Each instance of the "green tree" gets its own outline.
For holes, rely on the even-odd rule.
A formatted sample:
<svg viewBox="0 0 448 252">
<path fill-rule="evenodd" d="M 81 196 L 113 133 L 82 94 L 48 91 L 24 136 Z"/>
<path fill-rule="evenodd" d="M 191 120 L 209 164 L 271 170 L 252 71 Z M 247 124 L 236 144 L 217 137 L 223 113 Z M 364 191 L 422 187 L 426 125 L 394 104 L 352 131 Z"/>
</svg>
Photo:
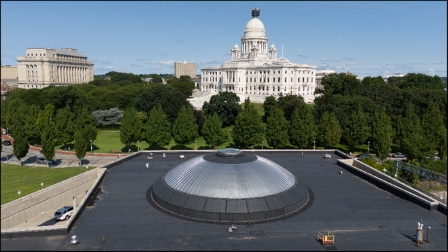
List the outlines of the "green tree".
<svg viewBox="0 0 448 252">
<path fill-rule="evenodd" d="M 171 140 L 171 125 L 166 116 L 160 104 L 159 106 L 152 109 L 148 120 L 145 126 L 145 132 L 143 137 L 147 143 L 151 146 L 164 147 L 162 146 L 168 145 Z"/>
<path fill-rule="evenodd" d="M 342 135 L 342 130 L 339 124 L 339 122 L 334 113 L 330 113 L 326 112 L 321 116 L 319 124 L 319 140 L 323 143 L 325 147 L 332 145 L 338 144 Z"/>
<path fill-rule="evenodd" d="M 390 118 L 386 113 L 384 106 L 380 112 L 375 111 L 372 126 L 372 139 L 371 143 L 375 151 L 376 156 L 381 160 L 383 160 L 388 157 L 389 151 L 392 144 L 393 134 L 393 130 L 391 125 Z"/>
<path fill-rule="evenodd" d="M 29 148 L 29 143 L 27 137 L 26 132 L 21 130 L 14 130 L 15 133 L 13 135 L 14 139 L 13 146 L 13 153 L 19 161 L 19 165 L 21 166 L 21 158 L 25 157 L 27 155 Z"/>
<path fill-rule="evenodd" d="M 134 142 L 137 142 L 141 137 L 142 125 L 138 117 L 137 116 L 137 112 L 134 107 L 130 107 L 125 110 L 121 121 L 120 132 L 120 139 L 123 144 L 125 144 L 129 151 L 130 151 L 130 144 Z"/>
<path fill-rule="evenodd" d="M 25 157 L 28 152 L 29 148 L 29 144 L 27 134 L 24 129 L 26 121 L 24 120 L 25 116 L 26 107 L 20 100 L 16 100 L 16 101 L 9 103 L 8 109 L 5 120 L 6 120 L 8 129 L 10 134 L 12 131 L 12 135 L 14 139 L 13 148 L 13 153 L 19 161 L 20 166 L 21 164 L 21 158 Z"/>
<path fill-rule="evenodd" d="M 170 92 L 164 93 L 160 99 L 160 103 L 167 117 L 171 124 L 173 124 L 177 117 L 182 107 L 192 107 L 190 103 L 187 101 L 187 97 L 182 93 L 178 91 L 174 91 Z"/>
<path fill-rule="evenodd" d="M 151 74 L 150 73 L 149 78 L 152 78 L 152 82 L 155 83 L 160 83 L 160 85 L 163 81 L 161 77 L 157 74 Z"/>
<path fill-rule="evenodd" d="M 288 121 L 290 121 L 293 113 L 296 108 L 306 105 L 302 96 L 292 95 L 288 95 L 284 96 L 280 96 L 278 99 L 278 107 L 279 107 L 283 110 L 285 117 Z"/>
<path fill-rule="evenodd" d="M 68 105 L 63 109 L 59 109 L 56 114 L 55 123 L 55 133 L 59 142 L 60 142 L 64 145 L 64 149 L 66 149 L 67 144 L 73 141 L 74 139 L 74 115 L 71 111 L 70 107 Z"/>
<path fill-rule="evenodd" d="M 202 134 L 206 143 L 206 144 L 210 145 L 211 148 L 215 148 L 217 146 L 221 145 L 227 141 L 229 137 L 227 132 L 222 128 L 222 123 L 219 118 L 219 117 L 216 112 L 211 116 L 208 116 L 205 121 L 202 130 Z"/>
<path fill-rule="evenodd" d="M 444 160 L 446 156 L 447 144 L 447 130 L 443 121 L 443 117 L 438 107 L 435 103 L 431 102 L 428 108 L 422 117 L 422 127 L 423 133 L 430 143 L 434 143 L 435 147 L 438 151 L 441 159 Z"/>
<path fill-rule="evenodd" d="M 34 104 L 32 104 L 25 110 L 24 115 L 25 124 L 24 127 L 25 131 L 27 134 L 28 140 L 31 141 L 36 144 L 37 143 L 41 143 L 41 136 L 39 127 L 37 125 L 37 120 L 40 110 L 39 106 Z"/>
<path fill-rule="evenodd" d="M 271 112 L 270 110 L 270 115 L 267 119 L 266 128 L 266 133 L 265 131 L 267 143 L 274 148 L 281 148 L 285 146 L 288 142 L 288 133 L 289 123 L 286 119 L 281 109 L 277 107 L 272 107 Z"/>
<path fill-rule="evenodd" d="M 42 153 L 45 157 L 47 160 L 47 166 L 49 166 L 48 160 L 54 159 L 55 153 L 56 140 L 55 135 L 55 122 L 50 119 L 49 120 L 46 124 L 42 125 L 41 133 L 42 145 Z"/>
<path fill-rule="evenodd" d="M 96 121 L 96 125 L 99 126 L 120 125 L 121 123 L 121 119 L 123 115 L 123 111 L 116 107 L 115 108 L 111 108 L 107 110 L 96 110 L 92 112 L 92 116 L 94 117 Z"/>
<path fill-rule="evenodd" d="M 80 162 L 80 167 L 82 163 L 82 159 L 86 154 L 87 149 L 89 145 L 95 140 L 97 135 L 97 131 L 95 127 L 95 120 L 92 115 L 86 108 L 85 108 L 80 111 L 77 111 L 75 119 L 75 127 L 74 142 L 74 146 L 76 151 L 76 155 Z"/>
<path fill-rule="evenodd" d="M 397 140 L 399 147 L 402 151 L 404 151 L 404 147 L 403 142 L 404 139 L 410 139 L 411 134 L 416 133 L 420 135 L 422 131 L 420 123 L 420 119 L 417 115 L 414 110 L 414 106 L 412 103 L 408 103 L 402 117 L 398 117 L 397 128 L 397 133 L 395 136 Z"/>
<path fill-rule="evenodd" d="M 185 106 L 181 108 L 181 109 L 173 125 L 172 130 L 172 134 L 174 141 L 178 144 L 185 145 L 193 143 L 198 136 L 199 136 L 198 132 L 198 128 L 195 117 L 194 118 L 193 112 L 190 106 Z"/>
<path fill-rule="evenodd" d="M 343 133 L 344 133 L 343 137 L 346 141 L 349 147 L 350 152 L 351 150 L 352 152 L 355 146 L 361 144 L 366 141 L 370 133 L 370 130 L 368 124 L 367 119 L 360 106 L 356 112 L 352 112 L 349 118 L 348 124 L 345 125 Z"/>
<path fill-rule="evenodd" d="M 263 108 L 264 112 L 263 121 L 266 122 L 268 117 L 270 116 L 271 112 L 274 107 L 278 107 L 277 101 L 276 101 L 275 97 L 271 95 L 271 96 L 266 97 L 264 102 L 263 104 Z"/>
<path fill-rule="evenodd" d="M 310 107 L 308 106 L 302 106 L 295 109 L 291 118 L 289 129 L 289 139 L 291 144 L 300 148 L 305 148 L 315 141 L 317 133 L 317 127 L 315 123 L 315 120 Z"/>
<path fill-rule="evenodd" d="M 264 129 L 262 124 L 262 120 L 254 106 L 251 102 L 249 98 L 247 98 L 244 103 L 244 110 L 236 117 L 235 121 L 235 125 L 232 134 L 233 140 L 236 145 L 245 148 L 247 148 L 253 145 L 261 142 L 264 137 L 263 135 Z"/>
<path fill-rule="evenodd" d="M 178 80 L 175 76 L 173 79 L 170 85 L 176 90 L 180 92 L 186 96 L 186 97 L 190 97 L 194 88 L 194 81 L 192 81 L 190 76 L 181 75 L 179 79 Z"/>
<path fill-rule="evenodd" d="M 54 147 L 55 149 L 57 139 L 56 138 L 55 130 L 54 113 L 55 107 L 51 104 L 47 104 L 44 110 L 40 112 L 37 119 L 40 130 L 41 137 L 42 141 L 42 152 L 47 160 L 47 165 L 49 167 L 48 160 L 53 159 L 55 152 Z"/>
<path fill-rule="evenodd" d="M 225 127 L 235 124 L 235 119 L 242 110 L 241 106 L 239 105 L 240 99 L 235 93 L 231 92 L 225 91 L 211 97 L 209 102 L 204 102 L 203 107 L 204 113 L 206 117 L 211 116 L 216 112 L 220 118 L 223 125 Z"/>
<path fill-rule="evenodd" d="M 41 110 L 38 114 L 38 116 L 36 120 L 36 126 L 39 130 L 39 134 L 42 135 L 42 133 L 44 126 L 48 124 L 49 121 L 54 121 L 55 106 L 51 104 L 46 104 L 44 110 Z"/>
<path fill-rule="evenodd" d="M 202 134 L 202 130 L 205 120 L 205 116 L 203 111 L 201 110 L 194 109 L 193 112 L 194 116 L 196 120 L 196 122 L 198 126 L 198 133 L 200 137 Z"/>
<path fill-rule="evenodd" d="M 160 100 L 163 94 L 172 91 L 172 88 L 166 85 L 160 84 L 158 84 L 154 86 L 143 90 L 140 94 L 136 99 L 134 103 L 135 107 L 137 111 L 143 111 L 147 113 L 149 115 L 152 109 L 152 108 L 156 107 L 160 104 Z"/>
</svg>

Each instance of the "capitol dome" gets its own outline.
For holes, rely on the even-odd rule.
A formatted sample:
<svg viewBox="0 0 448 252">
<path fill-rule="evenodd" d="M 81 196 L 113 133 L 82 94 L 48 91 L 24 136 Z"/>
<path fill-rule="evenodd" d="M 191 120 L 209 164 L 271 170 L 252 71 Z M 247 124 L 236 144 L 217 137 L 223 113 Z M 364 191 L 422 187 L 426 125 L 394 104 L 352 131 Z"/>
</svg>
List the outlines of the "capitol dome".
<svg viewBox="0 0 448 252">
<path fill-rule="evenodd" d="M 237 149 L 229 148 L 193 158 L 177 166 L 169 171 L 154 183 L 151 190 L 151 199 L 161 208 L 179 216 L 200 220 L 216 222 L 243 222 L 249 219 L 253 222 L 271 220 L 286 216 L 296 212 L 309 202 L 309 195 L 308 188 L 286 169 L 268 159 L 252 154 L 243 152 Z"/>
<path fill-rule="evenodd" d="M 246 24 L 246 28 L 244 32 L 244 37 L 265 37 L 266 32 L 264 26 L 264 25 L 261 20 L 258 19 L 259 13 L 260 15 L 260 10 L 258 9 L 253 9 L 252 12 L 252 19 Z"/>
</svg>

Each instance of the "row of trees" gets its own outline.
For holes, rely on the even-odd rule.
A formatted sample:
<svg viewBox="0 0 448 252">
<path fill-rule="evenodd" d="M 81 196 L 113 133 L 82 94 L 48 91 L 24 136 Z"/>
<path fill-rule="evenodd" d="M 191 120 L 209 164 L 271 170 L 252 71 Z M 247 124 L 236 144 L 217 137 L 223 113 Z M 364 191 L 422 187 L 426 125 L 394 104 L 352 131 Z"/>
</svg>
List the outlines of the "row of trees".
<svg viewBox="0 0 448 252">
<path fill-rule="evenodd" d="M 169 143 L 168 134 L 179 144 L 189 144 L 199 135 L 203 136 L 211 147 L 220 145 L 229 138 L 221 128 L 234 125 L 232 135 L 235 146 L 248 147 L 258 144 L 265 139 L 271 147 L 278 148 L 293 146 L 299 148 L 307 148 L 315 141 L 326 147 L 340 143 L 348 145 L 351 151 L 356 146 L 370 141 L 378 156 L 382 158 L 389 153 L 391 145 L 396 145 L 411 158 L 420 159 L 437 148 L 441 157 L 446 157 L 446 92 L 440 78 L 410 73 L 401 80 L 395 79 L 390 83 L 385 83 L 381 77 L 367 77 L 360 81 L 353 76 L 345 74 L 333 74 L 324 77 L 322 83 L 325 90 L 317 90 L 318 95 L 314 106 L 305 104 L 301 96 L 291 95 L 266 98 L 263 104 L 264 116 L 258 115 L 252 103 L 247 99 L 240 107 L 238 95 L 228 92 L 223 92 L 211 97 L 210 101 L 204 103 L 202 111 L 194 110 L 187 98 L 194 86 L 188 76 L 170 80 L 168 84 L 132 84 L 121 86 L 111 82 L 106 85 L 87 84 L 70 87 L 52 87 L 39 90 L 17 90 L 9 94 L 2 108 L 2 120 L 7 109 L 14 100 L 19 100 L 28 107 L 25 113 L 36 116 L 48 104 L 53 105 L 56 111 L 66 107 L 75 115 L 84 108 L 95 116 L 97 125 L 121 124 L 122 132 L 122 140 L 128 147 L 131 142 L 145 139 L 149 144 L 162 147 Z M 119 106 L 111 102 L 122 98 L 126 101 Z M 118 87 L 122 91 L 130 91 L 125 94 L 117 94 L 113 90 Z M 104 93 L 114 94 L 116 97 L 105 99 Z M 36 134 L 31 134 L 34 142 L 40 141 Z M 128 126 L 133 124 L 134 130 L 126 130 Z M 93 105 L 99 101 L 103 106 Z M 2 121 L 3 126 L 11 123 Z"/>
<path fill-rule="evenodd" d="M 55 147 L 58 142 L 65 146 L 73 140 L 77 158 L 81 159 L 85 156 L 90 140 L 95 140 L 97 133 L 95 125 L 95 120 L 91 113 L 85 109 L 82 109 L 73 114 L 68 106 L 61 109 L 55 110 L 54 105 L 48 103 L 42 111 L 36 105 L 28 106 L 22 101 L 18 99 L 13 99 L 5 109 L 4 118 L 2 115 L 2 125 L 7 125 L 9 132 L 13 134 L 14 140 L 13 149 L 13 153 L 20 161 L 28 152 L 30 143 L 39 143 L 42 147 L 42 153 L 47 160 L 53 159 L 55 152 Z"/>
</svg>

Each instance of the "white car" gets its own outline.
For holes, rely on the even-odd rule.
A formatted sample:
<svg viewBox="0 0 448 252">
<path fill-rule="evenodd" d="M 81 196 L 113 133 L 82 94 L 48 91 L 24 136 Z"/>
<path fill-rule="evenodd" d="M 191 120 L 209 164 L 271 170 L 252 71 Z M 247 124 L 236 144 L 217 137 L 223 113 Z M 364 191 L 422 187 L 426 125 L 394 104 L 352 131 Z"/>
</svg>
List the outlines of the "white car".
<svg viewBox="0 0 448 252">
<path fill-rule="evenodd" d="M 325 154 L 324 153 L 323 158 L 328 159 L 332 158 L 331 157 L 331 155 L 329 154 Z"/>
<path fill-rule="evenodd" d="M 65 206 L 55 212 L 54 217 L 55 220 L 68 220 L 71 216 L 73 213 L 73 207 L 71 206 Z"/>
</svg>

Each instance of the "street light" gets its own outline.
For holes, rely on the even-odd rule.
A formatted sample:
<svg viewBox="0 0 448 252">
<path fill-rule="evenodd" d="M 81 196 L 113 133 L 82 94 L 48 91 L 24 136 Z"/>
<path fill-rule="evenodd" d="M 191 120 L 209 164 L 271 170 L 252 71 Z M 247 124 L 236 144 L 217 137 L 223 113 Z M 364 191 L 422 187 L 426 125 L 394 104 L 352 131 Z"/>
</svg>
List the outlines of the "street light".
<svg viewBox="0 0 448 252">
<path fill-rule="evenodd" d="M 195 138 L 195 150 L 197 150 L 197 140 Z"/>
<path fill-rule="evenodd" d="M 315 143 L 316 141 L 314 139 L 313 143 L 314 141 L 314 151 L 316 148 Z"/>
<path fill-rule="evenodd" d="M 19 199 L 20 198 L 21 192 L 19 189 L 18 194 Z"/>
<path fill-rule="evenodd" d="M 92 143 L 92 139 L 90 140 L 91 146 L 91 153 L 93 156 L 93 150 Z"/>
<path fill-rule="evenodd" d="M 138 150 L 139 153 L 139 140 L 137 140 Z"/>
<path fill-rule="evenodd" d="M 44 183 L 42 182 L 39 184 L 41 185 L 41 189 L 43 189 L 43 187 Z"/>
<path fill-rule="evenodd" d="M 368 149 L 367 153 L 369 153 L 369 147 L 370 141 L 368 141 Z"/>
</svg>

